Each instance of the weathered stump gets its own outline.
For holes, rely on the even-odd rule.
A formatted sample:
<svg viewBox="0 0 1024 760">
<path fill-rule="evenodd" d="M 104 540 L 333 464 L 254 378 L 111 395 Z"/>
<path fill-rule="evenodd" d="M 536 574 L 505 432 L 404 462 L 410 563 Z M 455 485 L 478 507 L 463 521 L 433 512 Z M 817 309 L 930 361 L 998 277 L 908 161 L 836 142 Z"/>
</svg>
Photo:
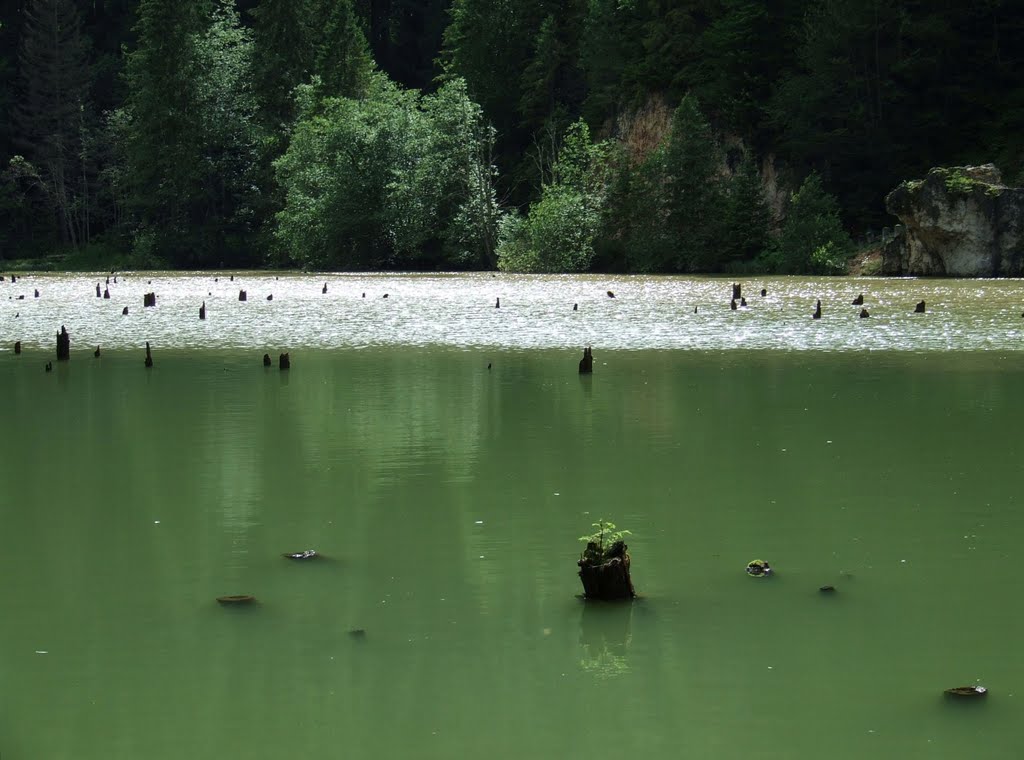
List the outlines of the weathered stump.
<svg viewBox="0 0 1024 760">
<path fill-rule="evenodd" d="M 62 325 L 61 330 L 56 337 L 57 344 L 56 348 L 58 361 L 67 361 L 70 357 L 70 337 L 66 330 L 65 326 Z"/>
<path fill-rule="evenodd" d="M 239 292 L 238 301 L 243 302 L 247 301 L 247 295 L 245 290 L 240 290 Z"/>
<path fill-rule="evenodd" d="M 272 366 L 272 362 L 271 358 L 268 353 L 265 353 L 263 357 L 263 366 L 268 367 Z"/>
<path fill-rule="evenodd" d="M 94 357 L 99 359 L 101 355 L 101 351 L 99 346 L 97 346 L 94 352 Z"/>
<path fill-rule="evenodd" d="M 101 288 L 99 283 L 97 283 L 95 288 L 96 292 L 96 297 L 99 298 L 101 297 Z"/>
<path fill-rule="evenodd" d="M 267 301 L 272 301 L 273 299 L 273 294 L 269 294 L 266 298 Z"/>
<path fill-rule="evenodd" d="M 735 299 L 730 300 L 730 309 L 734 311 L 737 310 L 737 304 Z"/>
<path fill-rule="evenodd" d="M 863 305 L 864 303 L 864 298 L 863 294 L 859 294 L 852 302 L 852 305 Z"/>
<path fill-rule="evenodd" d="M 587 599 L 610 600 L 632 599 L 635 595 L 630 575 L 630 559 L 626 544 L 621 541 L 617 541 L 603 553 L 597 543 L 591 542 L 578 562 L 580 576 L 584 589 L 584 595 Z"/>
<path fill-rule="evenodd" d="M 573 307 L 573 311 L 578 311 L 578 303 L 574 303 Z"/>
<path fill-rule="evenodd" d="M 741 299 L 741 284 L 737 283 L 732 283 L 732 299 L 737 300 Z"/>
<path fill-rule="evenodd" d="M 613 291 L 609 290 L 607 292 L 607 296 L 610 298 L 615 298 L 615 295 Z"/>
<path fill-rule="evenodd" d="M 286 370 L 290 369 L 290 357 L 289 353 L 282 353 L 279 357 L 279 370 Z"/>
<path fill-rule="evenodd" d="M 155 292 L 144 293 L 144 308 L 149 307 L 156 307 L 156 296 Z"/>
<path fill-rule="evenodd" d="M 918 303 L 915 307 L 914 313 L 925 313 L 926 309 L 926 304 L 924 300 L 923 300 Z"/>
<path fill-rule="evenodd" d="M 205 300 L 201 305 L 199 312 L 199 320 L 206 320 L 206 313 Z"/>
<path fill-rule="evenodd" d="M 741 296 L 740 302 L 740 306 L 743 307 L 747 307 L 747 303 L 745 298 Z"/>
<path fill-rule="evenodd" d="M 579 363 L 579 374 L 591 374 L 593 371 L 593 363 L 592 350 L 589 346 L 584 349 L 584 354 Z"/>
<path fill-rule="evenodd" d="M 15 355 L 20 355 L 21 353 L 21 342 L 17 340 L 14 344 L 14 351 Z"/>
<path fill-rule="evenodd" d="M 38 289 L 34 289 L 34 296 L 35 298 L 39 298 L 40 297 L 40 293 Z"/>
<path fill-rule="evenodd" d="M 122 316 L 127 316 L 129 312 L 128 308 L 126 305 L 122 310 Z"/>
<path fill-rule="evenodd" d="M 766 297 L 767 293 L 767 290 L 764 288 L 762 288 L 760 292 L 761 297 Z"/>
<path fill-rule="evenodd" d="M 870 314 L 866 308 L 862 308 L 859 315 L 860 318 L 866 318 L 870 317 Z"/>
<path fill-rule="evenodd" d="M 103 298 L 109 300 L 110 298 L 110 293 L 108 288 L 105 288 L 103 292 Z"/>
<path fill-rule="evenodd" d="M 496 301 L 495 308 L 500 308 L 500 297 L 495 299 L 497 300 Z"/>
<path fill-rule="evenodd" d="M 819 298 L 816 303 L 815 311 L 812 315 L 812 319 L 820 319 L 822 315 L 821 306 L 821 302 Z"/>
<path fill-rule="evenodd" d="M 322 289 L 322 293 L 325 294 L 327 293 L 327 283 L 325 282 Z"/>
<path fill-rule="evenodd" d="M 151 368 L 153 365 L 153 360 L 151 354 L 151 349 L 150 344 L 147 340 L 146 345 L 146 355 L 144 364 L 146 368 Z"/>
</svg>

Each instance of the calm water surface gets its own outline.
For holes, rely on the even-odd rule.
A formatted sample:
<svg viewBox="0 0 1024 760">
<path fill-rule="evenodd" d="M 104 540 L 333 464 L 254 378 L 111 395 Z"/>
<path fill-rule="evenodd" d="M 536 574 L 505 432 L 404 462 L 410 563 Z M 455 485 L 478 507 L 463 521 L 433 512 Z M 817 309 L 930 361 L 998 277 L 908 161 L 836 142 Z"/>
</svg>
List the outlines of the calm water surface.
<svg viewBox="0 0 1024 760">
<path fill-rule="evenodd" d="M 1024 696 L 1024 665 L 1017 653 L 1024 629 L 1016 562 L 1024 534 L 1021 488 L 1024 282 L 778 279 L 747 283 L 749 309 L 730 312 L 727 279 L 337 276 L 287 276 L 129 274 L 107 300 L 95 298 L 96 276 L 38 276 L 0 285 L 0 750 L 2 760 L 221 757 L 568 758 L 626 752 L 637 758 L 1017 758 L 1024 754 L 1018 703 Z M 623 606 L 583 605 L 575 565 L 582 534 L 601 516 L 629 529 L 637 602 Z M 984 704 L 948 704 L 942 689 L 976 682 L 992 692 Z M 60 323 L 72 333 L 72 360 L 44 373 Z M 221 609 L 216 595 L 254 593 L 261 603 L 250 609 Z M 768 559 L 779 573 L 767 581 L 748 578 L 742 568 L 753 558 Z M 260 355 L 291 350 L 290 372 L 260 367 Z M 594 344 L 595 375 L 581 378 L 575 368 L 583 344 Z M 279 557 L 311 546 L 329 558 L 303 565 Z M 873 317 L 863 321 L 849 302 L 861 290 Z M 140 345 L 154 343 L 155 368 L 144 370 Z M 142 309 L 142 292 L 158 294 L 156 309 Z M 823 300 L 823 320 L 808 319 L 816 297 Z M 930 312 L 910 313 L 923 297 Z"/>
</svg>

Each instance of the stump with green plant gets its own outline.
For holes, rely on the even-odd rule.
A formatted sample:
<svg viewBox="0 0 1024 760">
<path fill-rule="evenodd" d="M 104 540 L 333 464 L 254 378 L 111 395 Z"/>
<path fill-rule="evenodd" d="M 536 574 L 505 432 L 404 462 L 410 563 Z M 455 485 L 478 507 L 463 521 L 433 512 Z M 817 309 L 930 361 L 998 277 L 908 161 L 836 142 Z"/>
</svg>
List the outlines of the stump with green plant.
<svg viewBox="0 0 1024 760">
<path fill-rule="evenodd" d="M 612 600 L 632 599 L 635 595 L 630 575 L 630 559 L 628 548 L 623 539 L 631 533 L 626 530 L 618 530 L 615 524 L 602 519 L 592 525 L 596 531 L 579 539 L 587 544 L 578 562 L 580 578 L 583 584 L 585 599 Z"/>
</svg>

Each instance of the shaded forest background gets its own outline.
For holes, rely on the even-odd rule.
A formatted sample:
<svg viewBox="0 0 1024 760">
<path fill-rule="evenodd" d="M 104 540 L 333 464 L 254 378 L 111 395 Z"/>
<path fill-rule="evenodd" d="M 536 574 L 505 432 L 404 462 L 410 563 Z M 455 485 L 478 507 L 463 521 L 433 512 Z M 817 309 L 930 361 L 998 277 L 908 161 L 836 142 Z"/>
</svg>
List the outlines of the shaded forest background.
<svg viewBox="0 0 1024 760">
<path fill-rule="evenodd" d="M 1017 0 L 978 0 L 972 3 L 917 0 L 113 0 L 0 0 L 0 257 L 26 266 L 78 268 L 301 267 L 315 269 L 504 269 L 517 271 L 734 272 L 842 273 L 855 246 L 887 224 L 883 196 L 902 179 L 922 176 L 930 166 L 995 161 L 1011 182 L 1024 183 L 1024 12 Z"/>
</svg>

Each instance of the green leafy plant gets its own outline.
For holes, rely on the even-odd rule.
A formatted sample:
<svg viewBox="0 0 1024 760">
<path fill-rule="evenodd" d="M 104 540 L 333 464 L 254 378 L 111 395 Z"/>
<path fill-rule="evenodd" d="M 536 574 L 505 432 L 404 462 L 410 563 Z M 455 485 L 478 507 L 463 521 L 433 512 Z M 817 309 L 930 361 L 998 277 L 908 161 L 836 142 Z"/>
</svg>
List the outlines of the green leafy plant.
<svg viewBox="0 0 1024 760">
<path fill-rule="evenodd" d="M 587 546 L 583 554 L 583 559 L 597 564 L 603 560 L 605 551 L 610 548 L 617 542 L 622 541 L 625 536 L 632 535 L 629 530 L 618 530 L 616 525 L 603 519 L 591 524 L 596 529 L 593 533 L 579 537 L 580 541 L 585 542 Z"/>
</svg>

